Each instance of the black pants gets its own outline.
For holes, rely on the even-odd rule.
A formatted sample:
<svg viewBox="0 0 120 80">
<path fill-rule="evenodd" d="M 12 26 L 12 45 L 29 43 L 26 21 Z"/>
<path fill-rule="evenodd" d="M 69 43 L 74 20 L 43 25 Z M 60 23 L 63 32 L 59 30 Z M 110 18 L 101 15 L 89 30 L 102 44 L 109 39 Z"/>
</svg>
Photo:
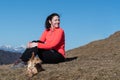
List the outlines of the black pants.
<svg viewBox="0 0 120 80">
<path fill-rule="evenodd" d="M 32 54 L 33 51 L 35 54 L 35 55 L 39 55 L 38 56 L 43 62 L 44 63 L 57 63 L 65 61 L 65 59 L 60 53 L 55 50 L 52 49 L 50 50 L 39 49 L 36 47 L 32 47 L 34 48 L 30 48 L 26 49 L 20 58 L 25 62 L 26 62 L 31 58 Z"/>
</svg>

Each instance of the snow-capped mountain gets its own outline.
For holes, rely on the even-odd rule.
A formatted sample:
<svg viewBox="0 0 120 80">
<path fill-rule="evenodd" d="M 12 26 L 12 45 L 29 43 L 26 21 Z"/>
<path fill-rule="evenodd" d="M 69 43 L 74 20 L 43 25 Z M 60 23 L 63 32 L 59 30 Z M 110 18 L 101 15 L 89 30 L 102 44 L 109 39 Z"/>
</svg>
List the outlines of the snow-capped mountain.
<svg viewBox="0 0 120 80">
<path fill-rule="evenodd" d="M 8 51 L 12 52 L 16 52 L 20 53 L 25 52 L 23 51 L 27 48 L 23 45 L 22 45 L 18 47 L 13 47 L 10 45 L 2 45 L 1 47 L 0 45 L 0 50 Z"/>
</svg>

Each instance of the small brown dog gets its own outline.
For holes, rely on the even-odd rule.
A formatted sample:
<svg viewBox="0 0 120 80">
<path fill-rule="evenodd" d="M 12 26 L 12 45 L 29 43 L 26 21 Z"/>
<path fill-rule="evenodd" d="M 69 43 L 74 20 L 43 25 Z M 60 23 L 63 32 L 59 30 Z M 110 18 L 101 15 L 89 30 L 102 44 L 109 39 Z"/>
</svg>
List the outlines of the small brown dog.
<svg viewBox="0 0 120 80">
<path fill-rule="evenodd" d="M 36 58 L 33 51 L 32 56 L 28 62 L 27 71 L 28 77 L 32 77 L 39 72 L 44 70 L 41 65 L 42 61 L 37 57 Z"/>
</svg>

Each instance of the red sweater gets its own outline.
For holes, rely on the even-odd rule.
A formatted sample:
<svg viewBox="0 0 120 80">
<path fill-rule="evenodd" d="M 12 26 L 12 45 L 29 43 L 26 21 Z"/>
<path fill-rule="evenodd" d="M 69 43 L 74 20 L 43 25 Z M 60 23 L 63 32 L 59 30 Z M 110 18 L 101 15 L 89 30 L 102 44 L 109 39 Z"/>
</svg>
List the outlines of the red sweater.
<svg viewBox="0 0 120 80">
<path fill-rule="evenodd" d="M 40 38 L 40 40 L 44 42 L 44 44 L 42 43 L 38 43 L 38 48 L 46 49 L 50 50 L 48 49 L 54 49 L 64 56 L 65 58 L 65 37 L 64 30 L 63 29 L 59 27 L 60 28 L 55 28 L 52 32 L 51 28 L 48 32 L 48 30 L 45 30 Z"/>
</svg>

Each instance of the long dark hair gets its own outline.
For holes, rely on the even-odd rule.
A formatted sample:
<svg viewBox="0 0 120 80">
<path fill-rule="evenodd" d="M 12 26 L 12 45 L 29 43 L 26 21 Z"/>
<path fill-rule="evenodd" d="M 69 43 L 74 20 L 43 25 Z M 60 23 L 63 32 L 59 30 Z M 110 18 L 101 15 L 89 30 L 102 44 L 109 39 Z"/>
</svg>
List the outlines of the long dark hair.
<svg viewBox="0 0 120 80">
<path fill-rule="evenodd" d="M 47 30 L 49 30 L 51 26 L 50 22 L 49 24 L 49 19 L 51 21 L 54 16 L 58 16 L 60 18 L 59 14 L 55 13 L 50 14 L 46 19 L 45 24 L 46 31 Z"/>
</svg>

